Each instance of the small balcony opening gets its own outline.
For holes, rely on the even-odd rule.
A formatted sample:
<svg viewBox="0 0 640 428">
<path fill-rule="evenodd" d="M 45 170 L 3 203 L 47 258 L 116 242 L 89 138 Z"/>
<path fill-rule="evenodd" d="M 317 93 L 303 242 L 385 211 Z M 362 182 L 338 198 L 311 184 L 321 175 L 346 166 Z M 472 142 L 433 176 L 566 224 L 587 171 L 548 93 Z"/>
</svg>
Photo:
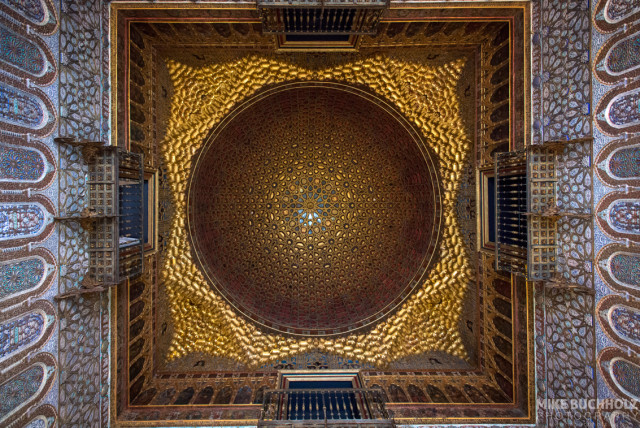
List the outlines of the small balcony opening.
<svg viewBox="0 0 640 428">
<path fill-rule="evenodd" d="M 263 406 L 259 426 L 279 426 L 299 424 L 307 426 L 316 424 L 342 426 L 348 425 L 389 427 L 394 426 L 385 408 L 385 395 L 381 389 L 363 387 L 358 373 L 348 372 L 322 372 L 317 373 L 301 372 L 284 372 L 280 374 L 279 389 L 266 390 L 263 397 Z"/>
</svg>

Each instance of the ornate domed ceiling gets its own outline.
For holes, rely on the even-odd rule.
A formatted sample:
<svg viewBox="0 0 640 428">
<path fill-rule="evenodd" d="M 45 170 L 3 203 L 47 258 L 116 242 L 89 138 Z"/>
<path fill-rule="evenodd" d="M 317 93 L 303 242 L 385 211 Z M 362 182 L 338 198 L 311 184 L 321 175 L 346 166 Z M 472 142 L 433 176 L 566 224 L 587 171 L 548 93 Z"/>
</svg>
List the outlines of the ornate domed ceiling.
<svg viewBox="0 0 640 428">
<path fill-rule="evenodd" d="M 145 276 L 117 296 L 119 420 L 194 420 L 241 425 L 258 423 L 259 407 L 265 389 L 277 388 L 278 370 L 359 370 L 366 387 L 381 387 L 389 396 L 397 422 L 416 425 L 455 417 L 457 423 L 515 420 L 530 422 L 528 356 L 531 320 L 526 287 L 494 269 L 493 253 L 477 252 L 480 228 L 477 171 L 491 168 L 493 151 L 525 140 L 528 116 L 524 115 L 523 64 L 526 37 L 512 38 L 513 31 L 526 35 L 527 5 L 491 8 L 444 8 L 459 19 L 442 18 L 442 6 L 424 9 L 391 8 L 377 35 L 363 36 L 357 52 L 273 52 L 273 38 L 264 36 L 254 8 L 215 10 L 200 4 L 183 10 L 129 9 L 117 3 L 117 36 L 123 35 L 125 50 L 117 50 L 117 63 L 131 74 L 118 73 L 117 105 L 124 105 L 113 132 L 144 152 L 150 169 L 157 168 L 157 252 L 147 256 Z"/>
<path fill-rule="evenodd" d="M 253 97 L 228 116 L 212 133 L 194 163 L 189 189 L 188 216 L 193 252 L 208 277 L 211 286 L 220 293 L 242 314 L 266 327 L 286 333 L 304 335 L 326 335 L 348 332 L 379 320 L 398 306 L 421 281 L 427 272 L 436 247 L 440 218 L 440 195 L 435 165 L 419 135 L 403 117 L 384 101 L 358 88 L 341 84 L 308 82 L 281 85 Z"/>
</svg>

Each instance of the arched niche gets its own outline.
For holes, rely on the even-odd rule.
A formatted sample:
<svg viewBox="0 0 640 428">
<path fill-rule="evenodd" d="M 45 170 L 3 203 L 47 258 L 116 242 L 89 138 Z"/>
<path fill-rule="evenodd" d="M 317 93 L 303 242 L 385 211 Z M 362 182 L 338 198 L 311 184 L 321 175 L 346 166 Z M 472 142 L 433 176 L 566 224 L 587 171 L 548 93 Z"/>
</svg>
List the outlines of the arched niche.
<svg viewBox="0 0 640 428">
<path fill-rule="evenodd" d="M 624 135 L 624 133 L 633 133 L 640 132 L 640 111 L 636 108 L 640 99 L 640 81 L 636 81 L 626 86 L 622 85 L 614 87 L 601 98 L 595 109 L 595 123 L 602 132 L 610 136 Z"/>
<path fill-rule="evenodd" d="M 39 247 L 31 251 L 24 250 L 16 252 L 0 253 L 0 306 L 7 308 L 24 302 L 45 292 L 49 287 L 55 277 L 55 258 L 47 249 Z"/>
<path fill-rule="evenodd" d="M 604 332 L 615 342 L 620 346 L 629 348 L 640 354 L 640 304 L 633 300 L 628 301 L 619 295 L 612 294 L 600 300 L 596 312 L 601 326 Z"/>
<path fill-rule="evenodd" d="M 0 397 L 4 397 L 0 402 L 0 426 L 10 426 L 13 422 L 24 414 L 24 410 L 30 407 L 44 396 L 52 386 L 55 376 L 57 368 L 55 359 L 51 354 L 45 353 L 40 353 L 33 358 L 28 362 L 16 365 L 6 372 L 0 375 Z"/>
<path fill-rule="evenodd" d="M 640 137 L 619 140 L 609 144 L 597 155 L 595 162 L 596 167 L 595 170 L 599 178 L 606 184 L 613 187 L 622 186 L 626 185 L 631 186 L 640 187 Z"/>
<path fill-rule="evenodd" d="M 640 384 L 637 379 L 640 379 L 640 360 L 634 353 L 630 356 L 618 348 L 611 347 L 603 349 L 598 358 L 599 367 L 602 377 L 609 388 L 620 397 L 630 400 L 640 401 Z"/>
<path fill-rule="evenodd" d="M 22 307 L 16 307 L 0 316 L 0 368 L 8 367 L 25 357 L 34 353 L 51 337 L 56 324 L 56 317 L 55 308 L 48 302 L 44 300 L 39 300 L 26 309 Z"/>
<path fill-rule="evenodd" d="M 56 161 L 51 151 L 46 145 L 39 141 L 28 141 L 22 138 L 3 136 L 0 140 L 4 144 L 0 144 L 0 190 L 23 190 L 27 189 L 40 190 L 47 188 L 52 182 L 55 176 L 56 168 Z"/>
<path fill-rule="evenodd" d="M 44 241 L 54 229 L 54 216 L 55 210 L 53 204 L 45 197 L 41 195 L 32 195 L 30 198 L 25 195 L 19 195 L 0 202 L 0 224 L 2 227 L 0 230 L 0 248 L 11 248 L 25 245 L 30 242 Z"/>
<path fill-rule="evenodd" d="M 640 242 L 640 191 L 633 191 L 628 193 L 618 192 L 613 192 L 608 194 L 601 200 L 596 209 L 596 221 L 603 232 L 615 239 L 628 239 L 634 242 Z"/>
</svg>

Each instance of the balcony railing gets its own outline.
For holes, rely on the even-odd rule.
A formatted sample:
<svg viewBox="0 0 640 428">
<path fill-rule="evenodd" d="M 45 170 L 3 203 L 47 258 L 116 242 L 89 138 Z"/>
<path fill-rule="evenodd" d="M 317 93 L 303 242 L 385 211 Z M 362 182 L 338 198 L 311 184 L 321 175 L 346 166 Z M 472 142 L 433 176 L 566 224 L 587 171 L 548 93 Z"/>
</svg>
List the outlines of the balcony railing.
<svg viewBox="0 0 640 428">
<path fill-rule="evenodd" d="M 259 426 L 273 426 L 311 425 L 390 427 L 394 425 L 385 408 L 384 396 L 382 390 L 376 389 L 279 389 L 265 391 Z"/>
<path fill-rule="evenodd" d="M 592 142 L 590 138 L 562 141 L 549 141 L 542 144 L 529 146 L 524 151 L 497 153 L 495 159 L 495 175 L 497 184 L 495 228 L 497 232 L 496 253 L 496 269 L 503 270 L 526 277 L 529 281 L 548 281 L 551 287 L 567 287 L 572 285 L 567 280 L 572 276 L 566 273 L 564 279 L 558 278 L 560 272 L 572 272 L 576 266 L 559 265 L 558 260 L 562 250 L 558 243 L 558 222 L 562 219 L 582 219 L 588 223 L 593 215 L 589 204 L 573 206 L 569 203 L 565 202 L 559 185 L 561 177 L 558 171 L 561 164 L 565 171 L 563 175 L 570 177 L 590 173 Z M 567 157 L 565 147 L 569 147 L 575 153 L 584 153 L 580 162 Z M 585 264 L 592 264 L 593 260 L 587 260 Z"/>
<path fill-rule="evenodd" d="M 258 9 L 263 25 L 263 33 L 267 34 L 292 35 L 347 35 L 376 34 L 378 24 L 384 10 L 389 8 L 389 0 L 281 0 L 258 0 Z"/>
<path fill-rule="evenodd" d="M 526 265 L 528 237 L 527 197 L 526 152 L 507 152 L 497 153 L 495 157 L 494 171 L 496 183 L 495 219 L 496 241 L 495 251 L 496 255 L 496 269 L 508 271 L 520 275 L 526 276 L 527 272 L 527 265 Z"/>
<path fill-rule="evenodd" d="M 69 203 L 65 201 L 59 208 L 60 215 L 56 218 L 65 235 L 70 234 L 77 237 L 64 242 L 74 248 L 64 249 L 65 254 L 87 254 L 86 260 L 73 264 L 73 274 L 64 275 L 64 292 L 55 297 L 61 299 L 87 293 L 101 292 L 120 283 L 124 280 L 141 274 L 143 270 L 143 203 L 143 159 L 142 154 L 128 152 L 117 147 L 94 141 L 80 141 L 72 137 L 58 137 L 53 140 L 60 145 L 59 169 L 64 176 L 64 184 L 73 190 L 69 194 L 78 196 Z M 71 266 L 65 265 L 61 272 L 70 272 Z M 69 223 L 79 224 L 81 228 L 70 228 Z"/>
</svg>

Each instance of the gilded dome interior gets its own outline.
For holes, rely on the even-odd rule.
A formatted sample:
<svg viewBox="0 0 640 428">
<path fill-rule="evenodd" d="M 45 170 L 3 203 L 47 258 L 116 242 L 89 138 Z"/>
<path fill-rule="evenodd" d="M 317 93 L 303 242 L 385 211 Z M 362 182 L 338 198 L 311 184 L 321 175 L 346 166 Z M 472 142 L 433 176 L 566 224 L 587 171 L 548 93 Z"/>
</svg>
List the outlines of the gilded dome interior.
<svg viewBox="0 0 640 428">
<path fill-rule="evenodd" d="M 440 220 L 440 194 L 434 162 L 419 133 L 387 102 L 359 88 L 342 84 L 305 82 L 301 84 L 283 84 L 262 92 L 241 105 L 216 127 L 197 156 L 190 181 L 188 208 L 189 226 L 194 255 L 204 270 L 211 286 L 220 293 L 243 315 L 265 327 L 285 333 L 301 335 L 326 335 L 348 332 L 378 321 L 398 306 L 425 277 L 435 252 Z"/>
</svg>

